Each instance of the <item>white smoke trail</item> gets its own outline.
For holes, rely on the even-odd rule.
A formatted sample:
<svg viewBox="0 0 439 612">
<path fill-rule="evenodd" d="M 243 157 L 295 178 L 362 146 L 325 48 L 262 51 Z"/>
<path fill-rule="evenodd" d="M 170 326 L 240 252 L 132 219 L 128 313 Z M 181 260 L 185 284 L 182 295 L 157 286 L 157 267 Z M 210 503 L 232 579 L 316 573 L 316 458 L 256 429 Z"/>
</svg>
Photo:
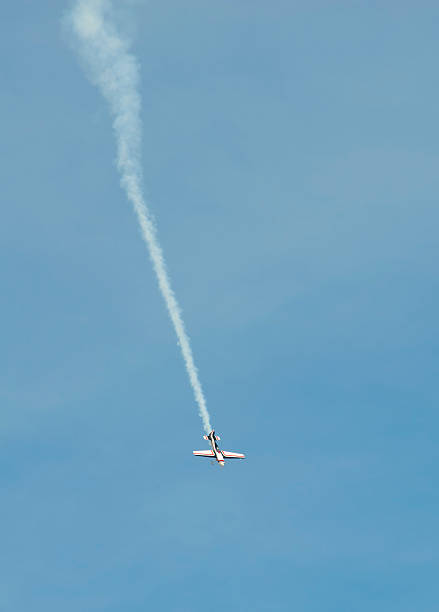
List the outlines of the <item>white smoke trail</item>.
<svg viewBox="0 0 439 612">
<path fill-rule="evenodd" d="M 136 59 L 128 50 L 128 44 L 119 34 L 111 20 L 111 0 L 78 0 L 67 20 L 74 34 L 75 46 L 83 60 L 91 81 L 97 85 L 108 102 L 114 119 L 113 125 L 116 135 L 118 155 L 118 168 L 121 174 L 121 183 L 134 207 L 141 229 L 142 236 L 148 248 L 160 289 L 177 336 L 186 368 L 206 433 L 212 429 L 206 403 L 194 361 L 189 339 L 184 326 L 180 309 L 171 286 L 161 247 L 158 240 L 155 226 L 144 196 L 142 186 L 143 182 L 141 167 L 141 126 L 140 113 L 141 101 L 139 91 L 139 71 Z"/>
</svg>

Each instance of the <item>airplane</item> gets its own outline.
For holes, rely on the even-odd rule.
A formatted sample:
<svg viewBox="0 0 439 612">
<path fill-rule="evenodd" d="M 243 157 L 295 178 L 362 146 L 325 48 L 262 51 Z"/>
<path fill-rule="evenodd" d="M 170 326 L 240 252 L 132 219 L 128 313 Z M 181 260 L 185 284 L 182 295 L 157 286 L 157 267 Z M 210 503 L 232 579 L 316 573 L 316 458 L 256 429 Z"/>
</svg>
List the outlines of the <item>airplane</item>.
<svg viewBox="0 0 439 612">
<path fill-rule="evenodd" d="M 200 456 L 204 457 L 215 458 L 218 463 L 221 467 L 224 467 L 224 459 L 244 459 L 246 455 L 239 453 L 224 451 L 220 450 L 218 446 L 216 441 L 220 441 L 220 437 L 216 435 L 213 429 L 209 434 L 202 437 L 210 442 L 212 449 L 210 450 L 203 450 L 193 451 L 194 456 Z"/>
</svg>

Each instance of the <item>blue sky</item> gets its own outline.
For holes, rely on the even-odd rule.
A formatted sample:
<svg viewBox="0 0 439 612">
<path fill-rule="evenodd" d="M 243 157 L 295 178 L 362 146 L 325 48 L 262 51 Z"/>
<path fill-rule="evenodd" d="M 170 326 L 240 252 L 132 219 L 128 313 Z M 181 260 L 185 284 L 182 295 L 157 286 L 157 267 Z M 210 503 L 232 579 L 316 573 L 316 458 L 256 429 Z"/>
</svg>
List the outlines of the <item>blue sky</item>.
<svg viewBox="0 0 439 612">
<path fill-rule="evenodd" d="M 7 612 L 121 612 L 147 610 L 191 611 L 213 605 L 232 611 L 434 612 L 438 607 L 438 354 L 438 170 L 437 73 L 439 9 L 435 3 L 303 2 L 156 0 L 119 3 L 119 25 L 131 38 L 141 66 L 145 177 L 167 262 L 192 342 L 213 423 L 228 450 L 244 451 L 249 459 L 217 469 L 191 452 L 204 447 L 201 424 L 178 350 L 134 216 L 119 186 L 111 121 L 100 93 L 87 81 L 59 25 L 69 3 L 16 1 L 3 7 L 0 42 L 3 57 L 0 96 L 2 124 L 1 152 L 2 220 L 0 226 L 2 314 L 0 453 L 0 610 Z"/>
</svg>

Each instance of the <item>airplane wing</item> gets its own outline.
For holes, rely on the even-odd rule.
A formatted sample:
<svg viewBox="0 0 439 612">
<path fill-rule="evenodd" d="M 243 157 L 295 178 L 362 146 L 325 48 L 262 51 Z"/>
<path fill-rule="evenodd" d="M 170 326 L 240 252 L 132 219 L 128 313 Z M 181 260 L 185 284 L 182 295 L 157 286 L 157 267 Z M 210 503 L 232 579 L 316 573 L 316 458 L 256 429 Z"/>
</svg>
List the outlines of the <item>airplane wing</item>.
<svg viewBox="0 0 439 612">
<path fill-rule="evenodd" d="M 211 458 L 215 456 L 212 450 L 196 450 L 198 451 L 193 451 L 193 454 L 197 456 L 209 457 Z"/>
<path fill-rule="evenodd" d="M 234 458 L 238 459 L 242 459 L 245 458 L 245 455 L 241 453 L 230 452 L 226 451 L 221 451 L 224 457 L 230 459 Z"/>
</svg>

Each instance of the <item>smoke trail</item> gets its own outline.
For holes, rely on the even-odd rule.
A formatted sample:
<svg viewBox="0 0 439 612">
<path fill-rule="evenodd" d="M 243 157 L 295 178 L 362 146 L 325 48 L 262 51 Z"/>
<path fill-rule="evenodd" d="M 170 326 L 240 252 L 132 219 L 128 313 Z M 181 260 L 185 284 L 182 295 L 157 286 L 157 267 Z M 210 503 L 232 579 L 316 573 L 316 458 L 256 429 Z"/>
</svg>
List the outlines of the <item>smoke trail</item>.
<svg viewBox="0 0 439 612">
<path fill-rule="evenodd" d="M 141 126 L 140 113 L 141 101 L 139 91 L 139 72 L 136 58 L 128 50 L 128 44 L 119 34 L 111 20 L 111 0 L 78 0 L 67 20 L 73 32 L 77 48 L 91 81 L 98 86 L 109 104 L 114 120 L 113 126 L 116 134 L 118 157 L 118 166 L 121 176 L 121 183 L 136 212 L 143 238 L 147 246 L 157 278 L 160 290 L 164 299 L 177 336 L 186 368 L 206 433 L 212 430 L 204 396 L 194 361 L 189 339 L 184 326 L 180 309 L 171 286 L 161 247 L 158 240 L 155 226 L 144 196 L 142 186 L 141 155 Z"/>
</svg>

